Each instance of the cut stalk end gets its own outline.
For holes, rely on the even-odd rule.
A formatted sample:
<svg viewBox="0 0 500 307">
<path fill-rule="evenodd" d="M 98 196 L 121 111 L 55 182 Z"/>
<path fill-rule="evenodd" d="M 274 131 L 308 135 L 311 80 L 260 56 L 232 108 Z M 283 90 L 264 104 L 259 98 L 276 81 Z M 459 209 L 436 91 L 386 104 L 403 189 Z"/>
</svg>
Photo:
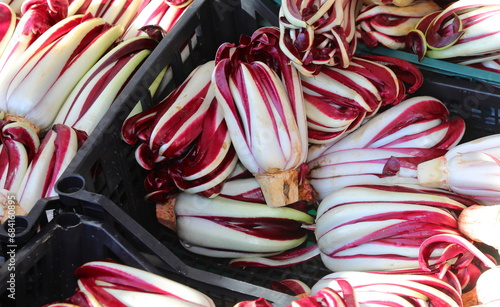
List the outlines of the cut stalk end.
<svg viewBox="0 0 500 307">
<path fill-rule="evenodd" d="M 460 232 L 469 238 L 475 241 L 487 244 L 500 251 L 500 236 L 497 235 L 500 231 L 500 205 L 487 206 L 473 205 L 468 207 L 462 211 L 458 219 Z"/>
<path fill-rule="evenodd" d="M 275 173 L 259 174 L 255 176 L 261 187 L 264 197 L 268 206 L 273 207 L 282 207 L 295 202 L 299 200 L 299 169 L 291 169 Z"/>
<path fill-rule="evenodd" d="M 21 116 L 13 114 L 6 113 L 3 118 L 4 121 L 7 122 L 19 122 L 27 124 L 30 128 L 32 128 L 35 133 L 40 136 L 42 132 L 39 130 L 41 129 L 29 121 L 25 118 Z"/>
<path fill-rule="evenodd" d="M 21 207 L 17 201 L 15 194 L 9 191 L 4 189 L 0 189 L 0 224 L 4 224 L 7 220 L 12 218 L 12 215 L 19 216 L 26 216 L 27 212 Z"/>
<path fill-rule="evenodd" d="M 404 7 L 412 5 L 414 2 L 414 0 L 393 0 L 392 3 L 394 5 L 400 7 Z"/>
<path fill-rule="evenodd" d="M 418 180 L 418 184 L 422 186 L 436 188 L 440 188 L 449 190 L 448 179 L 447 159 L 443 156 L 437 158 L 420 163 L 417 168 Z"/>
<path fill-rule="evenodd" d="M 172 198 L 167 202 L 163 204 L 156 204 L 156 216 L 159 223 L 165 226 L 175 232 L 177 232 L 177 227 L 175 214 L 174 209 L 176 198 Z"/>
</svg>

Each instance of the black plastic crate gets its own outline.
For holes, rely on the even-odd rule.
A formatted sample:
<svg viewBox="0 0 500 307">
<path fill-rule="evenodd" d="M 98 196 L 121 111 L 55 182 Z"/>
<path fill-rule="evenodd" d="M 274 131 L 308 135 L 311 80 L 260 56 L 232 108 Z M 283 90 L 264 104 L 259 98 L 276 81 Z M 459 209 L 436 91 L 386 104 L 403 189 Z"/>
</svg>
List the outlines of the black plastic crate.
<svg viewBox="0 0 500 307">
<path fill-rule="evenodd" d="M 94 196 L 83 190 L 86 199 L 92 199 L 97 203 L 82 202 L 72 197 L 83 197 L 76 191 L 66 195 L 65 202 L 58 198 L 40 200 L 35 206 L 42 211 L 51 210 L 55 214 L 49 223 L 45 217 L 40 218 L 38 223 L 26 224 L 29 229 L 21 227 L 20 231 L 41 228 L 31 239 L 14 245 L 4 243 L 4 251 L 15 251 L 15 253 L 4 253 L 5 261 L 0 268 L 0 306 L 39 307 L 52 302 L 61 301 L 73 294 L 76 288 L 77 279 L 74 275 L 75 269 L 88 261 L 103 260 L 111 260 L 157 274 L 199 290 L 212 298 L 216 306 L 231 307 L 239 301 L 257 299 L 255 297 L 242 292 L 231 291 L 226 287 L 189 278 L 189 274 L 182 274 L 172 269 L 175 258 L 150 235 L 145 229 L 131 221 L 127 214 L 102 196 Z M 5 243 L 6 233 L 2 229 L 2 238 Z M 70 186 L 74 187 L 75 181 L 72 177 Z M 98 210 L 93 211 L 91 206 L 99 206 Z M 209 279 L 214 276 L 207 275 L 203 278 Z M 16 274 L 12 278 L 11 273 Z"/>
<path fill-rule="evenodd" d="M 172 78 L 162 86 L 159 94 L 163 96 L 182 82 L 196 66 L 214 58 L 217 47 L 224 42 L 236 43 L 241 34 L 250 34 L 259 26 L 268 24 L 277 25 L 277 11 L 279 7 L 275 2 L 260 0 L 247 1 L 229 0 L 195 0 L 174 30 L 160 43 L 118 98 L 119 103 L 114 104 L 106 117 L 102 120 L 63 174 L 62 179 L 82 178 L 84 183 L 75 197 L 83 201 L 87 215 L 99 212 L 102 205 L 123 209 L 131 218 L 127 223 L 135 223 L 145 228 L 154 238 L 164 253 L 161 257 L 169 263 L 173 270 L 199 281 L 208 281 L 217 286 L 225 287 L 229 290 L 257 297 L 264 297 L 279 306 L 287 306 L 292 298 L 270 290 L 270 280 L 298 279 L 311 286 L 320 278 L 329 273 L 319 258 L 287 268 L 230 267 L 227 259 L 212 258 L 193 254 L 182 247 L 176 234 L 158 223 L 155 213 L 155 204 L 145 202 L 143 183 L 146 173 L 135 161 L 134 148 L 121 141 L 120 130 L 123 122 L 139 100 L 145 108 L 150 108 L 157 99 L 150 96 L 147 89 L 161 70 L 168 66 L 172 72 Z M 447 104 L 452 114 L 463 116 L 468 126 L 466 139 L 500 131 L 498 107 L 496 103 L 499 94 L 498 89 L 484 83 L 464 80 L 455 82 L 455 76 L 450 77 L 424 70 L 425 83 L 418 94 L 434 96 Z M 475 104 L 464 104 L 464 97 L 480 97 L 486 108 Z M 183 62 L 179 51 L 188 43 L 191 55 Z M 189 45 L 194 32 L 196 36 L 196 44 Z M 475 109 L 484 110 L 479 113 Z"/>
</svg>

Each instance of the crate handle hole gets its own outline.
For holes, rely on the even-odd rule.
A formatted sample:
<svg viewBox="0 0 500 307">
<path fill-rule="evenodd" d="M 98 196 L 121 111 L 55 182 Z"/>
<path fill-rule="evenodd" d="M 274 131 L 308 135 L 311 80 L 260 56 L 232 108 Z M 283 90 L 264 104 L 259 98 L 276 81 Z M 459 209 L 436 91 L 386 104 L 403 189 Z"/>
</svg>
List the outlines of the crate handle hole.
<svg viewBox="0 0 500 307">
<path fill-rule="evenodd" d="M 62 179 L 58 181 L 56 188 L 58 193 L 71 194 L 79 191 L 83 189 L 85 184 L 85 183 L 84 179 L 80 176 L 73 175 L 75 176 L 70 176 L 63 178 Z"/>
<path fill-rule="evenodd" d="M 62 213 L 56 217 L 57 224 L 64 228 L 69 228 L 74 227 L 80 224 L 81 220 L 79 216 L 73 213 Z"/>
<path fill-rule="evenodd" d="M 23 232 L 24 231 L 28 228 L 29 224 L 28 220 L 25 217 L 21 216 L 15 216 L 13 220 L 9 219 L 8 222 L 4 223 L 3 225 L 5 229 L 9 232 L 13 231 L 8 229 L 14 229 L 14 233 L 18 234 Z"/>
</svg>

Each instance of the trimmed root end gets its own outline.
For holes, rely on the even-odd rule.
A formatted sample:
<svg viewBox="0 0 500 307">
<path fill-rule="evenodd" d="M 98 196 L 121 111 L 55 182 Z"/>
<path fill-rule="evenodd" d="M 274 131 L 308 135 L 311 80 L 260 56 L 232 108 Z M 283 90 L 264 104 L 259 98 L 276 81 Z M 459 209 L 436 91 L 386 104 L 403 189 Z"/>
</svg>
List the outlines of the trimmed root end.
<svg viewBox="0 0 500 307">
<path fill-rule="evenodd" d="M 393 0 L 392 3 L 394 5 L 400 7 L 404 7 L 409 6 L 413 4 L 414 4 L 414 0 Z"/>
<path fill-rule="evenodd" d="M 436 188 L 440 188 L 449 190 L 448 179 L 447 161 L 445 157 L 442 156 L 419 164 L 417 168 L 418 176 L 418 181 L 419 185 L 427 187 Z"/>
<path fill-rule="evenodd" d="M 19 216 L 27 216 L 28 213 L 22 208 L 15 197 L 15 194 L 9 191 L 4 189 L 0 189 L 0 224 L 2 224 L 8 220 L 12 215 Z"/>
<path fill-rule="evenodd" d="M 473 205 L 468 207 L 462 211 L 458 219 L 460 232 L 469 238 L 475 241 L 484 243 L 500 250 L 500 237 L 498 234 L 500 231 L 500 205 L 490 206 Z"/>
<path fill-rule="evenodd" d="M 307 203 L 316 202 L 318 201 L 318 195 L 317 193 L 312 186 L 309 180 L 310 179 L 304 178 L 299 185 L 299 201 L 306 201 Z"/>
<path fill-rule="evenodd" d="M 14 208 L 14 215 L 17 216 L 27 216 L 28 214 L 20 205 L 16 203 L 13 208 Z M 1 216 L 0 224 L 2 224 L 6 222 L 9 218 L 9 214 L 5 214 L 6 211 L 7 213 L 9 209 L 6 207 L 4 207 L 4 213 L 2 217 Z"/>
<path fill-rule="evenodd" d="M 10 121 L 15 122 L 21 122 L 28 125 L 35 131 L 37 135 L 40 135 L 41 133 L 40 129 L 36 126 L 23 117 L 21 116 L 16 115 L 12 114 L 5 114 L 3 120 L 6 122 Z"/>
<path fill-rule="evenodd" d="M 299 201 L 299 169 L 292 169 L 275 173 L 259 174 L 255 176 L 261 187 L 265 199 L 268 206 L 273 207 L 282 207 L 293 203 Z"/>
<path fill-rule="evenodd" d="M 175 232 L 177 232 L 176 219 L 174 208 L 176 200 L 176 198 L 171 198 L 167 203 L 163 204 L 156 204 L 156 216 L 159 223 L 174 231 Z"/>
</svg>

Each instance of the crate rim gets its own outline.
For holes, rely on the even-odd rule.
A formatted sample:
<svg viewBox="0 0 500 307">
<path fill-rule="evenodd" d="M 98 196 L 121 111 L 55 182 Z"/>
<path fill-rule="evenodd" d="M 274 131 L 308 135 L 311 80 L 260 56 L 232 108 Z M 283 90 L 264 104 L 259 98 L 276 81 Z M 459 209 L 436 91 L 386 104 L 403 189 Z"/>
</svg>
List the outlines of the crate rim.
<svg viewBox="0 0 500 307">
<path fill-rule="evenodd" d="M 477 82 L 483 82 L 500 87 L 500 73 L 497 73 L 468 66 L 454 63 L 443 60 L 425 57 L 421 60 L 419 60 L 417 55 L 400 50 L 391 49 L 384 46 L 369 47 L 359 42 L 356 52 L 369 52 L 375 54 L 389 56 L 405 60 L 415 65 L 420 68 L 425 68 L 425 70 L 435 72 L 442 74 L 461 78 Z"/>
</svg>

